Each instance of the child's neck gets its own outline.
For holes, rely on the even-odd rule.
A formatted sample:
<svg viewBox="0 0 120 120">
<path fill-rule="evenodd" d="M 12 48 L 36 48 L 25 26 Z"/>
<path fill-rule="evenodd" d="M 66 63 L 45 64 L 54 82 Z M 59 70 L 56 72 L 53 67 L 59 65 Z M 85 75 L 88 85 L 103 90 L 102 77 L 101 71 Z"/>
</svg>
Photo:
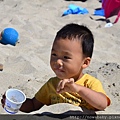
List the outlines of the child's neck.
<svg viewBox="0 0 120 120">
<path fill-rule="evenodd" d="M 79 80 L 83 77 L 84 73 L 81 73 L 79 77 L 78 78 L 74 78 L 74 80 L 75 82 Z"/>
</svg>

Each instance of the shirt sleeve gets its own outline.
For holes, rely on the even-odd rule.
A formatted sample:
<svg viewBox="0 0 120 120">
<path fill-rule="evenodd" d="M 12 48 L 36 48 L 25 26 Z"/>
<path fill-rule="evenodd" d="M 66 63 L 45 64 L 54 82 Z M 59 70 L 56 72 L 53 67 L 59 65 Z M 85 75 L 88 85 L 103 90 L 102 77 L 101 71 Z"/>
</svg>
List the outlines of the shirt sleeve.
<svg viewBox="0 0 120 120">
<path fill-rule="evenodd" d="M 98 80 L 97 79 L 94 81 L 92 81 L 91 85 L 90 85 L 92 90 L 94 90 L 98 92 L 102 92 L 102 93 L 106 94 L 103 88 L 102 83 Z"/>
</svg>

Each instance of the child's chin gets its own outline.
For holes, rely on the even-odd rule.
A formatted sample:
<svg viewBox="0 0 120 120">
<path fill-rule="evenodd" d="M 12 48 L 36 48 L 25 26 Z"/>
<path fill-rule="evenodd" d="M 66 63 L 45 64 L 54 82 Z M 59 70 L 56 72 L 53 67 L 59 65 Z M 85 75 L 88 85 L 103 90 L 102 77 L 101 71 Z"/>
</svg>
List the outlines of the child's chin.
<svg viewBox="0 0 120 120">
<path fill-rule="evenodd" d="M 59 79 L 65 79 L 63 77 L 57 76 Z"/>
<path fill-rule="evenodd" d="M 63 79 L 68 79 L 68 78 L 61 76 L 57 76 L 58 78 L 62 80 Z"/>
</svg>

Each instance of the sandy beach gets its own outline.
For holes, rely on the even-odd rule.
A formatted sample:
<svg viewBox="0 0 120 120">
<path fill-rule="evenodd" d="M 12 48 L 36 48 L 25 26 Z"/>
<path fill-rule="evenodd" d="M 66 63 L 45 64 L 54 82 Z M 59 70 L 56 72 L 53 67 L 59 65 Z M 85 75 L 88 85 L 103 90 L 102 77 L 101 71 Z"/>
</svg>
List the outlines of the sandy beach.
<svg viewBox="0 0 120 120">
<path fill-rule="evenodd" d="M 4 92 L 9 88 L 17 88 L 23 91 L 26 95 L 28 97 L 32 98 L 38 90 L 49 78 L 54 76 L 54 74 L 50 67 L 49 63 L 51 46 L 57 31 L 66 24 L 74 22 L 74 23 L 83 24 L 89 27 L 93 33 L 95 40 L 95 44 L 93 56 L 90 66 L 84 71 L 100 79 L 107 94 L 111 100 L 111 105 L 104 110 L 106 111 L 100 111 L 96 113 L 101 114 L 120 114 L 120 62 L 119 58 L 120 50 L 120 21 L 112 26 L 113 27 L 105 28 L 106 21 L 99 20 L 105 18 L 101 16 L 97 16 L 93 15 L 96 8 L 101 8 L 101 3 L 97 0 L 89 0 L 85 2 L 77 1 L 53 0 L 52 1 L 48 0 L 0 0 L 0 31 L 8 27 L 14 28 L 18 31 L 20 36 L 19 43 L 16 44 L 16 46 L 0 44 L 0 64 L 3 64 L 3 71 L 0 71 L 0 81 L 1 85 L 0 90 L 0 98 Z M 62 113 L 70 110 L 77 111 L 84 111 L 80 108 L 72 105 L 64 104 L 55 104 L 57 105 L 45 106 L 39 110 L 33 113 L 53 112 L 51 113 Z M 68 9 L 69 4 L 71 3 L 87 9 L 90 12 L 87 14 L 72 14 L 62 17 L 63 12 Z M 3 109 L 0 104 L 0 114 L 7 114 Z M 116 16 L 109 18 L 112 23 Z M 23 114 L 22 111 L 18 113 Z M 93 112 L 92 110 L 88 112 Z"/>
</svg>

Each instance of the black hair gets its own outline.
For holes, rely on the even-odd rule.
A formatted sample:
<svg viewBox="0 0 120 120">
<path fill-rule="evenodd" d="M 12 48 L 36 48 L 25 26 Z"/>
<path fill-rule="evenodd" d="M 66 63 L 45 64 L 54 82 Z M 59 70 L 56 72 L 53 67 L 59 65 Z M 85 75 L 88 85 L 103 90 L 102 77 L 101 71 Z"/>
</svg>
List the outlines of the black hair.
<svg viewBox="0 0 120 120">
<path fill-rule="evenodd" d="M 94 44 L 94 37 L 92 33 L 87 27 L 83 25 L 79 25 L 74 23 L 71 23 L 66 25 L 58 31 L 56 35 L 55 40 L 63 39 L 67 39 L 66 38 L 70 40 L 74 40 L 75 39 L 79 40 L 82 46 L 83 55 L 86 57 L 90 57 L 91 58 L 92 56 Z"/>
</svg>

